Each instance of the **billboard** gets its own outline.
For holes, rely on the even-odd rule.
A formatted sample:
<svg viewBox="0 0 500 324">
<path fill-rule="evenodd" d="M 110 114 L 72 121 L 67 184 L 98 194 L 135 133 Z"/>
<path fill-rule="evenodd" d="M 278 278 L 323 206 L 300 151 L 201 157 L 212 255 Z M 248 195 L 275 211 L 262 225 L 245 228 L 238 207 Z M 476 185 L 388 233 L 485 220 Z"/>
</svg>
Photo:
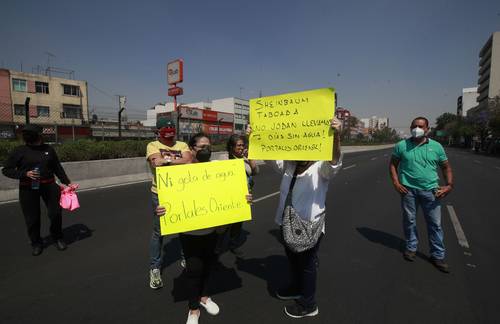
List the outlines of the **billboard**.
<svg viewBox="0 0 500 324">
<path fill-rule="evenodd" d="M 233 133 L 233 127 L 232 125 L 228 125 L 220 124 L 221 125 L 213 124 L 203 124 L 203 132 L 210 135 L 219 134 L 225 135 L 229 135 Z"/>
<path fill-rule="evenodd" d="M 178 59 L 167 64 L 167 81 L 169 85 L 174 85 L 177 83 L 181 83 L 183 80 L 183 61 L 182 59 Z"/>
<path fill-rule="evenodd" d="M 217 113 L 216 111 L 208 110 L 204 109 L 206 110 L 203 110 L 203 120 L 206 121 L 212 121 L 214 122 L 218 120 L 217 117 Z"/>
<path fill-rule="evenodd" d="M 202 110 L 198 108 L 194 108 L 181 106 L 180 108 L 181 118 L 187 118 L 191 119 L 202 120 L 203 118 L 203 114 Z"/>
<path fill-rule="evenodd" d="M 185 134 L 195 134 L 201 131 L 202 129 L 202 124 L 199 122 L 189 122 L 181 121 L 179 124 L 179 129 L 180 133 Z"/>
</svg>

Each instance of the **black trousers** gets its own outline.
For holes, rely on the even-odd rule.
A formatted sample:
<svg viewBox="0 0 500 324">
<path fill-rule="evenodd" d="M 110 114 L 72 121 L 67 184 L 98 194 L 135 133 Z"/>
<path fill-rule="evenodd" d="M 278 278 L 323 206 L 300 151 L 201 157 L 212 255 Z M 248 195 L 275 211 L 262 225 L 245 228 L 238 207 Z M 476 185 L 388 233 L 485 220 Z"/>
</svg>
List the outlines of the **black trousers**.
<svg viewBox="0 0 500 324">
<path fill-rule="evenodd" d="M 217 241 L 217 236 L 215 232 L 204 235 L 199 235 L 180 234 L 179 236 L 184 255 L 186 262 L 186 267 L 185 272 L 187 279 L 186 285 L 186 290 L 188 297 L 188 306 L 190 310 L 195 310 L 200 308 L 200 298 L 203 296 L 209 296 L 208 285 L 210 274 L 216 259 L 215 252 L 215 248 Z"/>
<path fill-rule="evenodd" d="M 41 221 L 40 216 L 41 212 L 40 205 L 40 197 L 44 202 L 48 211 L 48 216 L 50 220 L 50 234 L 54 240 L 61 239 L 62 237 L 62 212 L 59 204 L 60 196 L 60 190 L 58 185 L 54 183 L 49 184 L 40 184 L 40 188 L 38 190 L 34 190 L 29 187 L 21 186 L 19 188 L 19 199 L 22 211 L 25 219 L 28 235 L 31 241 L 32 245 L 37 245 L 42 244 L 40 233 Z"/>
<path fill-rule="evenodd" d="M 301 252 L 295 252 L 289 249 L 284 242 L 282 227 L 281 232 L 286 254 L 288 259 L 292 278 L 291 279 L 290 288 L 300 293 L 301 297 L 296 301 L 308 309 L 313 309 L 317 306 L 315 297 L 316 293 L 317 274 L 319 263 L 318 252 L 323 235 L 321 235 L 315 246 L 308 250 Z"/>
</svg>

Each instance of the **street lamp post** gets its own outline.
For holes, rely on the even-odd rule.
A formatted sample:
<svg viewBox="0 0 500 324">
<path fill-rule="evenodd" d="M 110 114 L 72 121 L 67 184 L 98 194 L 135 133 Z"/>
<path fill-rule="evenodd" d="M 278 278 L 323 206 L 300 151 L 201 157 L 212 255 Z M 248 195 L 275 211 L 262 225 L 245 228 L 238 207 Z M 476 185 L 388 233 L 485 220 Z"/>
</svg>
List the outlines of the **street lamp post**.
<svg viewBox="0 0 500 324">
<path fill-rule="evenodd" d="M 217 140 L 220 144 L 220 125 L 221 121 L 225 118 L 220 118 L 217 123 Z"/>
</svg>

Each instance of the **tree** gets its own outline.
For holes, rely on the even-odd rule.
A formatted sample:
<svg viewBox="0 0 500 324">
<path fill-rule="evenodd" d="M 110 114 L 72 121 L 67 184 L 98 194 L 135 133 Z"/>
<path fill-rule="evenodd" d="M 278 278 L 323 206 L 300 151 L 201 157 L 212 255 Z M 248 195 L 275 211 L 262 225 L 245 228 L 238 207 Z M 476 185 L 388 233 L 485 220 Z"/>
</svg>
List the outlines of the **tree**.
<svg viewBox="0 0 500 324">
<path fill-rule="evenodd" d="M 457 120 L 458 118 L 458 116 L 454 114 L 450 113 L 444 113 L 436 118 L 436 128 L 437 130 L 441 130 L 445 129 L 446 124 L 448 124 Z"/>
<path fill-rule="evenodd" d="M 384 143 L 395 142 L 399 140 L 399 136 L 398 136 L 396 131 L 395 130 L 388 127 L 385 127 L 381 129 L 376 129 L 374 130 L 372 135 L 375 142 Z"/>
</svg>

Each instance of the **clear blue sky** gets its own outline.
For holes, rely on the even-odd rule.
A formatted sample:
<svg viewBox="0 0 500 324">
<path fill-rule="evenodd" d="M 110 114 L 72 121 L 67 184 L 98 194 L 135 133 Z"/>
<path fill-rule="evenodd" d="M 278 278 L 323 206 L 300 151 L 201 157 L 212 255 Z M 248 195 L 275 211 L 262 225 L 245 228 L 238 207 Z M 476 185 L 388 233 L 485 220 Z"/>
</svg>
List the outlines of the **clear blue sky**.
<svg viewBox="0 0 500 324">
<path fill-rule="evenodd" d="M 184 103 L 240 95 L 245 98 L 257 97 L 260 90 L 266 95 L 330 86 L 338 90 L 340 105 L 349 108 L 357 117 L 388 116 L 393 127 L 406 127 L 415 115 L 426 115 L 432 120 L 443 112 L 456 112 L 456 99 L 463 87 L 477 86 L 478 52 L 493 31 L 500 31 L 500 1 L 414 1 L 399 0 L 383 1 L 286 1 L 258 0 L 190 1 L 186 0 L 136 1 L 2 1 L 0 25 L 0 60 L 6 68 L 19 69 L 22 60 L 24 70 L 30 72 L 32 67 L 47 62 L 46 50 L 56 55 L 50 65 L 76 70 L 76 79 L 83 79 L 107 93 L 127 95 L 130 113 L 145 110 L 157 102 L 167 100 L 166 63 L 176 58 L 183 58 L 185 62 Z M 116 108 L 116 101 L 90 87 L 90 104 Z"/>
</svg>

